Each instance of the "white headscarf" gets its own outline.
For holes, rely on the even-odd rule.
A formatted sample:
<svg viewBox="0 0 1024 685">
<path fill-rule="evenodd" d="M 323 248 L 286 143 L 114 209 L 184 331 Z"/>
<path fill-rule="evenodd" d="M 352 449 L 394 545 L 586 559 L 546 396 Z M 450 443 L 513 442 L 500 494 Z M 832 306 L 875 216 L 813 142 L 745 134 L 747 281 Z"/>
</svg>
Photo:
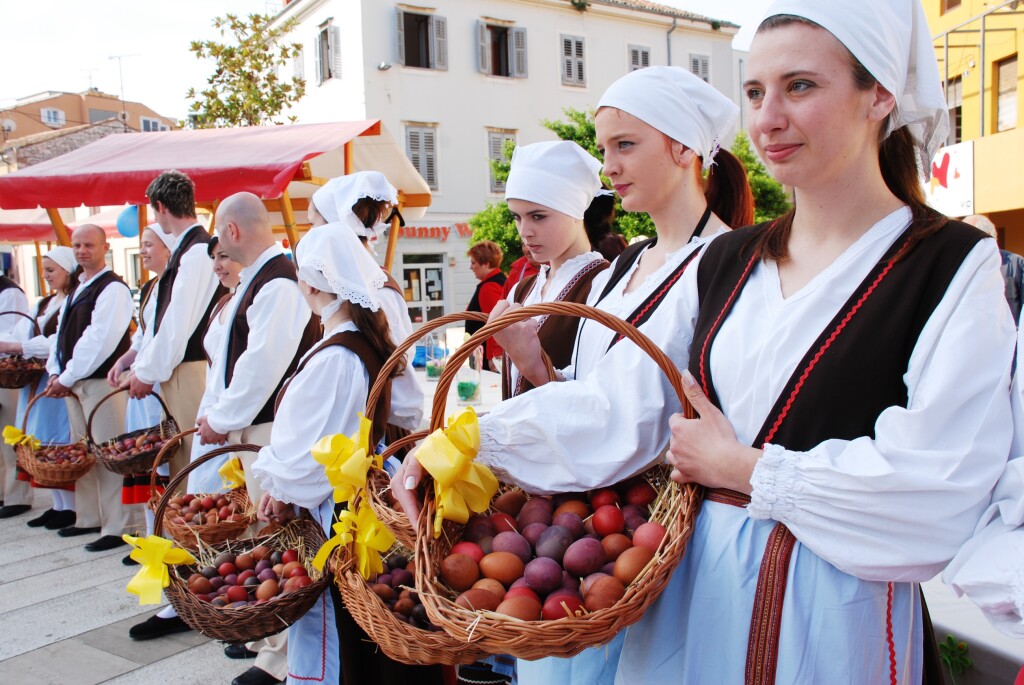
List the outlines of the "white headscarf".
<svg viewBox="0 0 1024 685">
<path fill-rule="evenodd" d="M 933 45 L 925 14 L 920 0 L 777 0 L 768 10 L 765 17 L 783 14 L 799 16 L 818 24 L 836 37 L 889 93 L 896 97 L 896 110 L 885 133 L 907 126 L 915 141 L 919 157 L 919 166 L 925 177 L 929 176 L 933 155 L 948 137 L 949 127 L 946 99 L 943 92 Z"/>
<path fill-rule="evenodd" d="M 681 67 L 655 66 L 630 72 L 613 83 L 601 97 L 597 108 L 608 107 L 618 109 L 638 118 L 669 137 L 693 150 L 702 158 L 705 170 L 710 167 L 724 139 L 730 135 L 739 113 L 737 105 L 703 80 Z"/>
<path fill-rule="evenodd" d="M 58 246 L 49 250 L 44 256 L 52 260 L 70 274 L 74 272 L 78 265 L 72 248 L 64 246 Z"/>
<path fill-rule="evenodd" d="M 595 196 L 602 188 L 599 174 L 602 164 L 574 141 L 556 141 L 536 143 L 515 148 L 505 188 L 505 199 L 517 199 L 539 204 L 577 219 L 581 219 Z"/>
<path fill-rule="evenodd" d="M 177 239 L 173 233 L 165 233 L 160 225 L 156 223 L 154 223 L 147 226 L 147 229 L 151 230 L 161 241 L 165 246 L 169 252 L 173 252 L 175 243 Z"/>
<path fill-rule="evenodd" d="M 375 229 L 367 229 L 353 212 L 352 207 L 361 198 L 368 197 L 378 201 L 387 201 L 393 204 L 397 203 L 397 191 L 382 173 L 374 171 L 364 171 L 333 178 L 313 194 L 312 201 L 317 211 L 330 223 L 341 223 L 353 230 L 357 236 L 366 237 Z"/>
<path fill-rule="evenodd" d="M 343 230 L 336 224 L 326 224 L 312 229 L 302 238 L 297 247 L 295 255 L 299 278 L 321 291 L 335 294 L 338 298 L 321 312 L 321 319 L 326 320 L 336 312 L 346 300 L 374 311 L 380 310 L 378 291 L 386 282 L 385 274 L 351 231 Z"/>
</svg>

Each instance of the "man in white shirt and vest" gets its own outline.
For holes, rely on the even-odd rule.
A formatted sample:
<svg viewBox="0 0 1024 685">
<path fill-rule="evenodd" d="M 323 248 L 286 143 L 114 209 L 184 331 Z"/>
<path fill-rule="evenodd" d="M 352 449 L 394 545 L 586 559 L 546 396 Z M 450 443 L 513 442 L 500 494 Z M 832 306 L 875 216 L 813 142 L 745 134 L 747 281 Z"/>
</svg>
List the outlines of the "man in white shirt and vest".
<svg viewBox="0 0 1024 685">
<path fill-rule="evenodd" d="M 133 308 L 131 292 L 123 280 L 107 267 L 105 259 L 109 247 L 104 231 L 95 225 L 82 225 L 73 232 L 72 245 L 76 260 L 83 272 L 63 306 L 47 366 L 50 377 L 45 393 L 48 397 L 66 397 L 72 437 L 77 440 L 86 434 L 86 419 L 110 390 L 105 377 L 116 360 L 128 349 L 130 324 Z M 121 505 L 121 476 L 96 463 L 76 484 L 77 521 L 75 526 L 61 529 L 59 535 L 69 537 L 100 532 L 100 538 L 86 545 L 88 551 L 103 551 L 125 544 L 121 537 L 128 522 L 128 510 Z M 99 444 L 124 433 L 126 398 L 122 393 L 103 403 L 96 412 L 92 426 L 93 437 Z"/>
<path fill-rule="evenodd" d="M 31 507 L 32 495 L 27 481 L 18 480 L 16 472 L 16 454 L 13 447 L 3 442 L 0 446 L 2 457 L 0 464 L 0 519 L 12 517 L 27 512 Z M 26 295 L 18 283 L 4 275 L 0 275 L 0 314 L 0 334 L 12 334 L 22 318 L 10 312 L 29 313 Z M 15 425 L 19 392 L 17 389 L 0 389 L 0 428 L 10 425 Z"/>
<path fill-rule="evenodd" d="M 152 181 L 146 192 L 155 218 L 162 231 L 175 237 L 173 248 L 165 270 L 157 284 L 153 341 L 140 352 L 122 386 L 128 387 L 131 398 L 140 399 L 152 393 L 154 384 L 159 383 L 164 400 L 179 426 L 186 427 L 194 424 L 205 384 L 207 366 L 202 341 L 208 319 L 213 307 L 226 291 L 216 278 L 207 250 L 211 237 L 196 219 L 193 181 L 186 175 L 174 170 L 165 172 Z M 191 450 L 192 436 L 187 436 L 170 461 L 172 477 L 187 464 Z"/>
</svg>

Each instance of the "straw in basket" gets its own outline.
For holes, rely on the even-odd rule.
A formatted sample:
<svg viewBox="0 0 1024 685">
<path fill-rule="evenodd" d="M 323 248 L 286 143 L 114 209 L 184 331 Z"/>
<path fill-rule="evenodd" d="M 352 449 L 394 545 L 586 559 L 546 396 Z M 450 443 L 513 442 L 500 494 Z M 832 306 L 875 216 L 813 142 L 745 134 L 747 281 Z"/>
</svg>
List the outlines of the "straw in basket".
<svg viewBox="0 0 1024 685">
<path fill-rule="evenodd" d="M 317 571 L 308 563 L 325 541 L 322 528 L 307 516 L 292 521 L 269 534 L 245 540 L 224 540 L 213 546 L 199 540 L 194 552 L 199 564 L 195 566 L 178 566 L 170 570 L 170 584 L 165 590 L 166 596 L 180 616 L 191 628 L 209 637 L 231 643 L 242 643 L 261 639 L 285 630 L 309 610 L 328 585 L 328 575 Z M 295 549 L 313 582 L 262 604 L 233 607 L 219 607 L 202 600 L 189 590 L 187 578 L 212 564 L 217 555 L 225 551 L 240 554 L 261 545 L 276 551 Z M 170 495 L 195 468 L 225 453 L 250 450 L 251 445 L 235 445 L 216 449 L 194 460 L 172 479 L 156 506 L 154 534 L 161 535 Z"/>
<path fill-rule="evenodd" d="M 417 588 L 430 619 L 454 637 L 492 653 L 505 653 L 523 659 L 573 656 L 588 647 L 608 642 L 624 628 L 639 620 L 664 587 L 683 554 L 701 503 L 701 488 L 693 485 L 680 486 L 669 479 L 668 467 L 660 466 L 649 470 L 644 476 L 660 492 L 654 518 L 665 526 L 667 533 L 655 557 L 627 588 L 624 596 L 611 607 L 556 620 L 526 621 L 492 612 L 467 610 L 451 601 L 456 594 L 439 582 L 438 572 L 451 547 L 462 538 L 463 526 L 446 521 L 440 538 L 432 536 L 436 507 L 433 488 L 428 486 L 417 529 L 416 566 Z M 460 364 L 482 340 L 513 323 L 541 314 L 578 316 L 602 323 L 639 345 L 667 375 L 688 416 L 695 414 L 683 395 L 680 375 L 671 360 L 646 337 L 629 324 L 600 310 L 572 303 L 559 302 L 529 306 L 506 313 L 477 332 L 456 354 L 440 379 L 431 417 L 431 429 L 442 428 L 446 394 Z"/>
<path fill-rule="evenodd" d="M 191 472 L 199 465 L 219 456 L 243 451 L 258 452 L 261 447 L 247 444 L 219 447 L 192 462 L 174 477 L 161 495 L 157 486 L 157 467 L 175 450 L 182 439 L 197 430 L 191 429 L 171 437 L 157 454 L 153 462 L 150 475 L 150 506 L 155 512 L 155 516 L 161 527 L 167 530 L 179 545 L 191 551 L 198 551 L 202 545 L 213 546 L 237 539 L 256 520 L 256 511 L 244 486 L 230 490 L 226 493 L 210 494 L 216 498 L 223 497 L 235 505 L 238 512 L 236 520 L 227 520 L 206 524 L 192 524 L 175 521 L 175 513 L 167 508 L 176 486 L 183 482 L 180 476 Z M 164 508 L 159 505 L 166 500 Z"/>
<path fill-rule="evenodd" d="M 9 389 L 17 389 L 27 386 L 35 386 L 45 372 L 45 360 L 24 357 L 19 355 L 0 358 L 0 388 Z M 24 313 L 16 311 L 0 312 L 0 316 L 15 315 L 28 319 L 32 324 L 38 337 L 41 333 L 40 328 L 34 318 Z"/>
<path fill-rule="evenodd" d="M 368 394 L 365 416 L 372 422 L 377 402 L 390 379 L 391 374 L 401 361 L 405 359 L 405 354 L 418 340 L 437 329 L 450 324 L 468 321 L 487 322 L 487 314 L 479 312 L 457 312 L 436 318 L 426 323 L 411 336 L 398 345 L 392 354 L 382 367 L 381 371 Z M 370 503 L 378 517 L 392 532 L 401 544 L 410 549 L 415 546 L 415 527 L 404 513 L 395 509 L 395 503 L 389 492 L 390 488 L 390 477 L 384 471 L 374 470 L 370 474 Z M 390 444 L 381 455 L 383 460 L 414 444 L 429 433 L 425 431 L 413 433 Z"/>
<path fill-rule="evenodd" d="M 35 446 L 26 441 L 15 447 L 18 466 L 28 473 L 36 483 L 44 487 L 59 487 L 75 482 L 92 468 L 96 460 L 89 450 L 85 439 L 67 444 L 54 444 Z M 27 428 L 28 414 L 43 394 L 33 396 L 26 407 L 22 425 L 23 433 Z"/>
<path fill-rule="evenodd" d="M 163 409 L 164 418 L 158 425 L 125 433 L 101 445 L 93 438 L 92 427 L 94 416 L 104 401 L 128 389 L 118 389 L 108 394 L 101 399 L 89 414 L 87 422 L 87 435 L 91 451 L 98 461 L 109 470 L 120 475 L 128 475 L 147 472 L 152 468 L 154 459 L 168 440 L 180 432 L 175 419 L 171 416 L 167 405 L 159 394 L 153 393 Z"/>
</svg>

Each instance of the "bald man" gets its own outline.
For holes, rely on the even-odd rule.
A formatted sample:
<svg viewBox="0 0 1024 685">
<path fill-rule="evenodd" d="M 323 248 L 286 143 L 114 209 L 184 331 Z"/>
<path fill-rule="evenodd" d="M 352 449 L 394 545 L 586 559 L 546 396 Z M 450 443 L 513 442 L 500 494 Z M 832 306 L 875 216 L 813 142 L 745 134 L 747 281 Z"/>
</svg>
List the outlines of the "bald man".
<svg viewBox="0 0 1024 685">
<path fill-rule="evenodd" d="M 110 390 L 105 378 L 115 362 L 129 347 L 129 329 L 133 308 L 131 292 L 125 282 L 107 267 L 105 258 L 109 248 L 104 231 L 95 225 L 82 225 L 72 234 L 72 249 L 83 272 L 62 306 L 57 330 L 47 363 L 50 376 L 45 394 L 50 397 L 66 397 L 73 440 L 86 435 L 86 419 Z M 59 536 L 70 537 L 100 532 L 102 536 L 86 545 L 88 551 L 103 551 L 125 544 L 121 537 L 128 523 L 128 513 L 121 503 L 122 477 L 97 463 L 76 484 L 76 525 L 59 530 Z M 92 429 L 94 439 L 101 443 L 123 433 L 126 398 L 121 393 L 102 404 L 94 417 Z"/>
</svg>

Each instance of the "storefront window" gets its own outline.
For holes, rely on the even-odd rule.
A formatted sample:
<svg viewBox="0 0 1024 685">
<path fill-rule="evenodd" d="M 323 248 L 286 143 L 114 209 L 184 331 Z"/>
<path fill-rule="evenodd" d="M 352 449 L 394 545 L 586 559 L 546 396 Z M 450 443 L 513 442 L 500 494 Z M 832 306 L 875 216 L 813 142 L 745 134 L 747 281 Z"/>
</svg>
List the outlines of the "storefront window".
<svg viewBox="0 0 1024 685">
<path fill-rule="evenodd" d="M 441 254 L 407 254 L 403 256 L 402 285 L 412 324 L 421 324 L 439 317 L 445 313 L 445 295 L 443 271 L 445 255 Z"/>
</svg>

